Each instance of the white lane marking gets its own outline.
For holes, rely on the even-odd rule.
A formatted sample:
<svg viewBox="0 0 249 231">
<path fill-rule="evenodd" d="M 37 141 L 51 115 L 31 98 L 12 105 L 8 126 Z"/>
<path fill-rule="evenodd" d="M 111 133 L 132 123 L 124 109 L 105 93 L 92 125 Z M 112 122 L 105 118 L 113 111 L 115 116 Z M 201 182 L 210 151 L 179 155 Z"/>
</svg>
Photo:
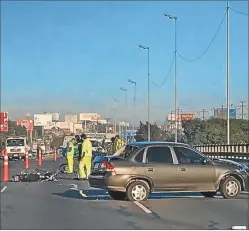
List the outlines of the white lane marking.
<svg viewBox="0 0 249 231">
<path fill-rule="evenodd" d="M 235 230 L 246 230 L 247 228 L 247 226 L 232 226 L 232 229 Z"/>
<path fill-rule="evenodd" d="M 68 184 L 69 186 L 73 186 L 73 188 L 78 189 L 78 186 L 75 184 Z"/>
<path fill-rule="evenodd" d="M 150 213 L 152 213 L 152 211 L 147 208 L 139 202 L 137 201 L 133 201 L 133 203 L 143 210 L 145 212 L 149 214 Z"/>
<path fill-rule="evenodd" d="M 3 193 L 7 188 L 7 186 L 5 186 L 1 189 L 1 193 Z"/>
</svg>

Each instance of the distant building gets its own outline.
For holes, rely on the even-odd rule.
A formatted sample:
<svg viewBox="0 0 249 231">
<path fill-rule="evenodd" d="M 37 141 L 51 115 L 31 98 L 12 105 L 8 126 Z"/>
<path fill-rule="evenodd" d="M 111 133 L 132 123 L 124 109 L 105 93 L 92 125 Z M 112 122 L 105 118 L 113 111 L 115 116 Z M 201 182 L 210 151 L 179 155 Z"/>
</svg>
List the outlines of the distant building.
<svg viewBox="0 0 249 231">
<path fill-rule="evenodd" d="M 78 121 L 78 117 L 77 114 L 75 115 L 65 115 L 65 122 L 71 123 L 75 123 L 75 125 Z"/>
</svg>

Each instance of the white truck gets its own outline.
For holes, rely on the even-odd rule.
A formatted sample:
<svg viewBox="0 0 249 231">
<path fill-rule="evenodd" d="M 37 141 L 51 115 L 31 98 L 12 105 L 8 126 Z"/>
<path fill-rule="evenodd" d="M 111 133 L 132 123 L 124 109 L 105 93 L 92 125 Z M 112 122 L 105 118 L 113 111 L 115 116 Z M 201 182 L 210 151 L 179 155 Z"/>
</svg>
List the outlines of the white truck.
<svg viewBox="0 0 249 231">
<path fill-rule="evenodd" d="M 26 137 L 18 136 L 11 136 L 7 138 L 5 142 L 5 145 L 8 156 L 10 160 L 15 159 L 23 159 L 25 158 L 25 154 L 29 152 L 30 146 L 29 148 L 28 143 Z"/>
</svg>

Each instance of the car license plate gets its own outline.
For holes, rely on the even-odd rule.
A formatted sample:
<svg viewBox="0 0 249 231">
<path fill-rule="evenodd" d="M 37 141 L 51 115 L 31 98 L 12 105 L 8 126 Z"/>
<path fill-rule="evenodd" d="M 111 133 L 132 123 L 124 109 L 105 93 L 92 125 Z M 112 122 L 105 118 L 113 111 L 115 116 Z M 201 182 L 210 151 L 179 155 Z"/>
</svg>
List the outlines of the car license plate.
<svg viewBox="0 0 249 231">
<path fill-rule="evenodd" d="M 94 168 L 95 169 L 97 169 L 99 167 L 100 163 L 95 163 Z"/>
<path fill-rule="evenodd" d="M 19 154 L 14 154 L 15 157 L 19 156 L 17 155 Z"/>
</svg>

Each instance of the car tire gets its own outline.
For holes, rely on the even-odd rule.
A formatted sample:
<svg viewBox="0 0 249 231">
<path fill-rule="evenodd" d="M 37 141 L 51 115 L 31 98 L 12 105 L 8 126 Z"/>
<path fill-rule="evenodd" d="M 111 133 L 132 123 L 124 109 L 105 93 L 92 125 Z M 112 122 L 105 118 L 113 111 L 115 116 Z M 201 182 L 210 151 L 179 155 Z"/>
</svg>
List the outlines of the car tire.
<svg viewBox="0 0 249 231">
<path fill-rule="evenodd" d="M 126 194 L 129 201 L 146 201 L 148 198 L 150 191 L 150 189 L 148 183 L 144 181 L 138 180 L 139 181 L 135 181 L 129 184 L 126 189 Z"/>
<path fill-rule="evenodd" d="M 201 194 L 205 197 L 213 197 L 218 193 L 216 192 L 201 192 Z"/>
<path fill-rule="evenodd" d="M 220 184 L 220 192 L 223 197 L 223 198 L 228 199 L 233 199 L 237 197 L 240 194 L 241 190 L 241 185 L 239 181 L 235 178 L 231 176 L 230 176 L 223 179 Z"/>
<path fill-rule="evenodd" d="M 126 196 L 126 193 L 124 192 L 116 191 L 108 190 L 108 194 L 115 200 L 125 200 Z"/>
<path fill-rule="evenodd" d="M 58 169 L 60 173 L 66 173 L 67 164 L 65 163 L 63 164 L 61 164 Z"/>
</svg>

